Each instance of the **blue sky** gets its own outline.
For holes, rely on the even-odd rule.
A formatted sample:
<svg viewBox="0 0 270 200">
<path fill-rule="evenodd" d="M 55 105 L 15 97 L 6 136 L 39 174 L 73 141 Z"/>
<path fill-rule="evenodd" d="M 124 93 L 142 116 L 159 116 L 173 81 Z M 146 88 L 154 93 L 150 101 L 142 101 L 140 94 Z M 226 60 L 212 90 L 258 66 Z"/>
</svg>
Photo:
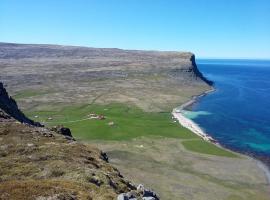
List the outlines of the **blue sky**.
<svg viewBox="0 0 270 200">
<path fill-rule="evenodd" d="M 179 50 L 194 52 L 197 57 L 240 58 L 270 58 L 270 0 L 264 0 L 43 0 L 0 0 L 0 42 L 34 43 L 45 43 L 78 45 L 96 47 L 112 47 L 128 49 Z"/>
</svg>

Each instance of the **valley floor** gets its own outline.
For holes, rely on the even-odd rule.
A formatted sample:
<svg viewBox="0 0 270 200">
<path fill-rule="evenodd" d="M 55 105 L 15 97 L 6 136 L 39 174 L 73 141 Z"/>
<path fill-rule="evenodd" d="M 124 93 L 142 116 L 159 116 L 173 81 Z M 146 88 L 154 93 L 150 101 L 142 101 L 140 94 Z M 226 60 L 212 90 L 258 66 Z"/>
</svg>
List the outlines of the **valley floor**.
<svg viewBox="0 0 270 200">
<path fill-rule="evenodd" d="M 171 112 L 152 113 L 146 112 L 133 106 L 119 104 L 101 105 L 94 104 L 90 105 L 81 105 L 65 107 L 59 109 L 43 110 L 28 112 L 28 116 L 35 117 L 48 125 L 52 125 L 62 123 L 66 126 L 71 128 L 74 136 L 82 141 L 96 145 L 109 154 L 110 162 L 118 168 L 124 176 L 138 184 L 144 183 L 146 187 L 152 188 L 159 193 L 162 199 L 166 200 L 173 199 L 205 199 L 209 200 L 213 199 L 229 200 L 240 199 L 259 199 L 263 200 L 269 198 L 269 186 L 263 170 L 257 165 L 257 161 L 245 156 L 231 152 L 204 141 L 187 129 L 174 122 L 171 118 Z M 93 116 L 103 116 L 103 119 L 90 118 Z"/>
<path fill-rule="evenodd" d="M 163 200 L 178 199 L 188 200 L 192 199 L 209 200 L 248 200 L 261 199 L 259 200 L 269 199 L 269 185 L 264 173 L 257 165 L 257 161 L 248 157 L 240 155 L 237 157 L 232 157 L 216 156 L 207 154 L 195 153 L 186 149 L 181 143 L 181 139 L 152 137 L 142 137 L 128 141 L 117 142 L 107 141 L 93 141 L 99 147 L 107 152 L 110 158 L 110 162 L 116 166 L 123 174 L 126 177 L 132 180 L 136 183 L 144 183 L 147 187 L 151 187 L 158 192 Z"/>
</svg>

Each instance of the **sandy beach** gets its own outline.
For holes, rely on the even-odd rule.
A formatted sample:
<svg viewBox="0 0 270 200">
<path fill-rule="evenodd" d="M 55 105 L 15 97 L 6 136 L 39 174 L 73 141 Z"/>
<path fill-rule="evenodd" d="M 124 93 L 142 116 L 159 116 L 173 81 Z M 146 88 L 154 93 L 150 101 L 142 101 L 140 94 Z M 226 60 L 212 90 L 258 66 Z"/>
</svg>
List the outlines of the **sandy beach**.
<svg viewBox="0 0 270 200">
<path fill-rule="evenodd" d="M 197 135 L 205 140 L 213 143 L 217 145 L 218 145 L 218 142 L 210 136 L 204 132 L 204 130 L 199 127 L 200 126 L 190 119 L 184 116 L 183 111 L 187 106 L 189 106 L 194 103 L 198 100 L 198 98 L 202 97 L 210 93 L 215 91 L 214 87 L 213 89 L 212 87 L 211 89 L 197 96 L 195 96 L 189 101 L 176 108 L 173 109 L 172 114 L 172 118 L 176 120 L 184 127 L 188 129 Z"/>
<path fill-rule="evenodd" d="M 203 131 L 197 124 L 183 115 L 182 110 L 183 109 L 176 108 L 172 111 L 173 119 L 175 119 L 184 127 L 188 129 L 197 135 L 202 138 L 206 141 L 213 142 L 211 143 L 218 144 L 216 140 L 215 140 L 210 136 Z"/>
<path fill-rule="evenodd" d="M 191 105 L 197 101 L 198 99 L 199 98 L 204 96 L 210 93 L 215 91 L 215 89 L 213 87 L 212 89 L 205 92 L 200 95 L 196 96 L 195 96 L 189 101 L 176 108 L 173 109 L 172 113 L 172 117 L 173 119 L 178 121 L 182 126 L 188 129 L 206 141 L 210 142 L 221 148 L 225 148 L 219 144 L 217 140 L 216 140 L 206 133 L 205 132 L 200 126 L 190 119 L 184 116 L 183 112 L 185 108 Z M 263 171 L 268 182 L 269 185 L 270 183 L 270 170 L 268 166 L 266 164 L 259 160 L 255 158 L 248 155 L 244 155 L 250 158 L 255 160 L 258 167 Z"/>
</svg>

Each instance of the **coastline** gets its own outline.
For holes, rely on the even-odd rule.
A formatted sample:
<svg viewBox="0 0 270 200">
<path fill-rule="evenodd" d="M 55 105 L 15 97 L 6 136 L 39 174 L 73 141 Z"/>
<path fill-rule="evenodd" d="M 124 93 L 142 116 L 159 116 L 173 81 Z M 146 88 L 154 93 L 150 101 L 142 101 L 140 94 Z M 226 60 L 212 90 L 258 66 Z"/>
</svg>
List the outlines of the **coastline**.
<svg viewBox="0 0 270 200">
<path fill-rule="evenodd" d="M 212 88 L 198 95 L 192 96 L 192 99 L 183 104 L 176 108 L 177 110 L 177 108 L 182 110 L 193 104 L 197 102 L 199 98 L 200 98 L 207 95 L 208 94 L 216 91 L 216 89 L 212 86 L 210 87 Z"/>
<path fill-rule="evenodd" d="M 204 92 L 198 95 L 192 97 L 192 99 L 183 104 L 178 107 L 174 108 L 172 112 L 172 117 L 175 121 L 176 119 L 180 125 L 188 129 L 192 132 L 200 137 L 207 142 L 209 142 L 215 145 L 220 148 L 239 154 L 240 154 L 254 160 L 259 168 L 263 171 L 267 180 L 268 185 L 270 185 L 270 167 L 267 165 L 262 161 L 253 156 L 247 155 L 242 152 L 233 151 L 233 150 L 224 147 L 216 140 L 206 133 L 205 132 L 199 125 L 192 120 L 184 116 L 183 111 L 186 108 L 197 102 L 200 98 L 206 95 L 215 91 L 217 90 L 213 87 L 211 87 L 211 89 Z"/>
<path fill-rule="evenodd" d="M 220 147 L 221 147 L 215 139 L 214 139 L 209 135 L 202 129 L 201 130 L 200 126 L 190 119 L 184 116 L 182 112 L 185 108 L 193 104 L 198 101 L 198 99 L 212 92 L 216 91 L 217 90 L 213 87 L 211 87 L 211 89 L 204 92 L 199 95 L 195 96 L 193 96 L 191 100 L 190 100 L 178 107 L 173 109 L 172 113 L 173 119 L 175 119 L 184 127 L 188 129 L 206 141 L 207 141 L 211 142 Z"/>
</svg>

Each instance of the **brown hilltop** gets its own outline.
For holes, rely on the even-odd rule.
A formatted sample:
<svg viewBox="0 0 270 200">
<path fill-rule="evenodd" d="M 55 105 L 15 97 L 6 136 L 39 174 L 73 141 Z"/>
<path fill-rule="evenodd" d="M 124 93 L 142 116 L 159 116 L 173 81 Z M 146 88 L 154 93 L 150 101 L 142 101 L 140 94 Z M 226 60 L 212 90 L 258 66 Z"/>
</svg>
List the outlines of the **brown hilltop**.
<svg viewBox="0 0 270 200">
<path fill-rule="evenodd" d="M 167 111 L 189 100 L 191 96 L 196 95 L 209 89 L 212 82 L 207 80 L 199 71 L 195 62 L 195 55 L 189 52 L 163 51 L 127 50 L 112 48 L 94 48 L 74 46 L 69 46 L 37 44 L 20 44 L 0 43 L 0 60 L 1 70 L 0 79 L 6 83 L 11 94 L 25 94 L 22 96 L 15 96 L 23 110 L 35 107 L 40 107 L 56 103 L 63 104 L 85 104 L 91 102 L 102 104 L 106 104 L 114 102 L 136 105 L 146 111 Z"/>
</svg>

